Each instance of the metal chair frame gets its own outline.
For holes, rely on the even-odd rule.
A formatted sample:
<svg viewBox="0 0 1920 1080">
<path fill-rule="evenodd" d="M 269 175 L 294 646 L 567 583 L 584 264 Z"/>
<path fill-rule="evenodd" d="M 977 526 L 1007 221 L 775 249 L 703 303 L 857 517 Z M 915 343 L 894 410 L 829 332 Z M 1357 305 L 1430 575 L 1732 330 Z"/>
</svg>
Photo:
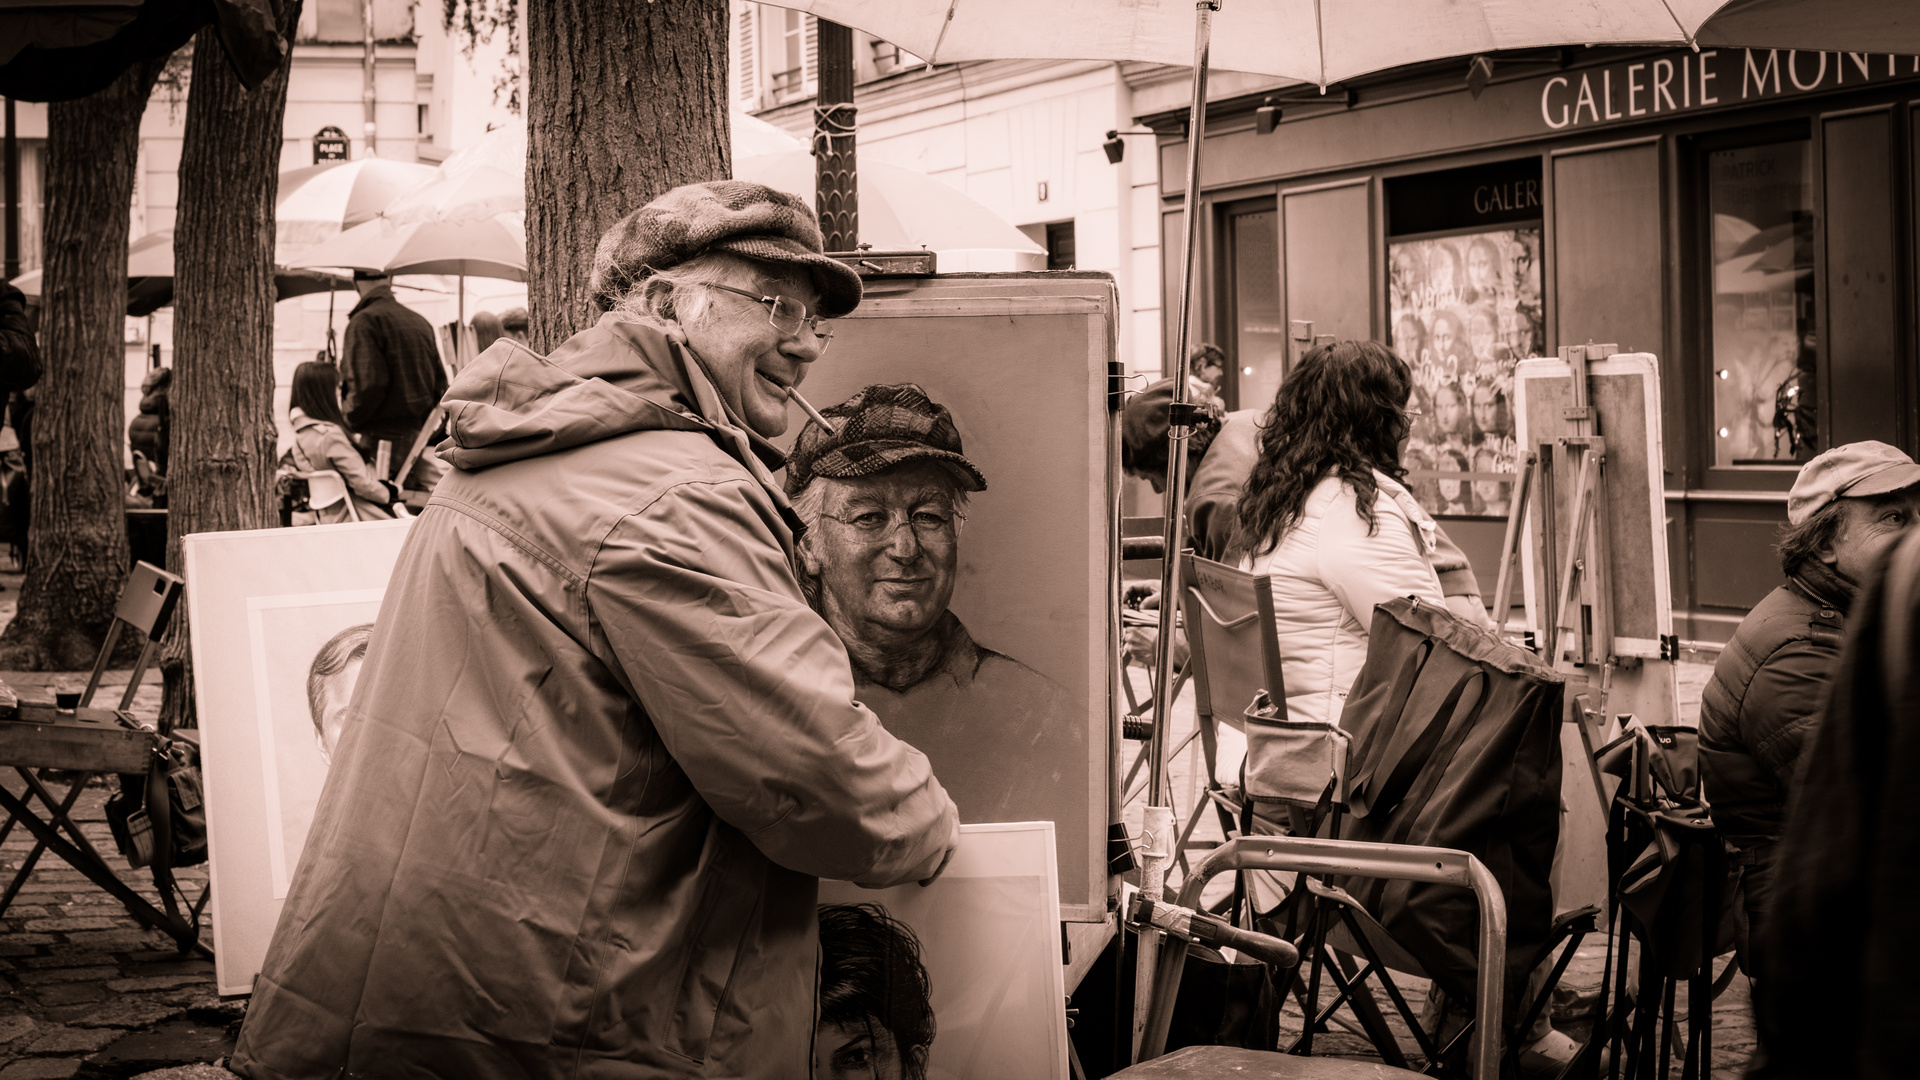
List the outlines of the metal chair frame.
<svg viewBox="0 0 1920 1080">
<path fill-rule="evenodd" d="M 1273 836 L 1241 836 L 1228 841 L 1205 856 L 1183 883 L 1177 903 L 1194 907 L 1211 876 L 1226 871 L 1263 870 L 1292 871 L 1305 875 L 1337 875 L 1410 880 L 1459 886 L 1474 891 L 1479 911 L 1477 962 L 1481 972 L 1503 970 L 1506 941 L 1505 901 L 1498 884 L 1486 867 L 1469 853 L 1451 849 Z M 1502 1052 L 1503 978 L 1477 979 L 1475 1020 L 1469 1032 L 1474 1080 L 1498 1080 Z M 1163 1053 L 1185 959 L 1185 949 L 1163 949 L 1155 976 L 1140 1057 L 1144 1061 Z M 1362 978 L 1378 964 L 1378 956 L 1370 953 Z M 1359 982 L 1334 975 L 1336 985 Z"/>
</svg>

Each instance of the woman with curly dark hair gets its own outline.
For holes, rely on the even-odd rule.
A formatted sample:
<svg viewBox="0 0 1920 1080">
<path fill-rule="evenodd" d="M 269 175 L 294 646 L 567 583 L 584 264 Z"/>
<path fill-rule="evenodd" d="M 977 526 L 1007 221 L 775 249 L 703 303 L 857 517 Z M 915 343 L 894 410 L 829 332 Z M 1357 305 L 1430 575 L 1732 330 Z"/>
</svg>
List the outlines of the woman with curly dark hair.
<svg viewBox="0 0 1920 1080">
<path fill-rule="evenodd" d="M 1287 375 L 1261 425 L 1260 454 L 1239 501 L 1235 534 L 1226 558 L 1272 581 L 1289 718 L 1338 722 L 1347 693 L 1364 662 L 1374 605 L 1390 598 L 1411 595 L 1444 607 L 1441 587 L 1432 562 L 1437 540 L 1434 524 L 1405 487 L 1401 451 L 1411 431 L 1413 382 L 1409 367 L 1388 347 L 1372 341 L 1345 341 L 1316 347 Z"/>
</svg>

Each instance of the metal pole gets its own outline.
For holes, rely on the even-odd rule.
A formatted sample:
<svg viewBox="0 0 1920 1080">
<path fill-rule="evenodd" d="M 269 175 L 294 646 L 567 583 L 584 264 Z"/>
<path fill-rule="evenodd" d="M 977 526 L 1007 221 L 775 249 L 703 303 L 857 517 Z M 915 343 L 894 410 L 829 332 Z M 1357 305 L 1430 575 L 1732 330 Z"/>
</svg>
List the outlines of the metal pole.
<svg viewBox="0 0 1920 1080">
<path fill-rule="evenodd" d="M 376 157 L 377 128 L 376 115 L 377 107 L 374 0 L 361 0 L 363 39 L 363 136 L 361 157 Z"/>
<path fill-rule="evenodd" d="M 0 276 L 0 280 L 9 280 L 20 274 L 19 201 L 20 186 L 18 144 L 16 136 L 16 107 L 14 98 L 6 97 L 4 105 L 4 143 L 0 150 L 0 187 L 4 187 L 4 200 L 0 207 L 0 213 L 4 218 L 4 269 Z"/>
<path fill-rule="evenodd" d="M 1164 496 L 1164 548 L 1154 717 L 1155 723 L 1147 805 L 1165 805 L 1164 781 L 1166 740 L 1174 678 L 1173 641 L 1178 601 L 1180 551 L 1185 547 L 1184 510 L 1187 465 L 1186 440 L 1190 432 L 1184 413 L 1189 400 L 1185 358 L 1192 346 L 1196 256 L 1199 233 L 1198 191 L 1212 14 L 1219 9 L 1219 0 L 1198 0 L 1196 7 L 1195 59 L 1193 71 L 1193 97 L 1188 124 L 1188 169 L 1184 196 L 1185 246 L 1182 256 L 1181 298 L 1170 416 L 1167 481 Z"/>
<path fill-rule="evenodd" d="M 1176 852 L 1173 819 L 1164 783 L 1174 684 L 1174 634 L 1178 609 L 1181 553 L 1184 546 L 1184 508 L 1187 467 L 1186 440 L 1189 434 L 1186 358 L 1191 346 L 1196 252 L 1199 234 L 1198 191 L 1212 16 L 1219 8 L 1219 0 L 1197 0 L 1196 5 L 1192 99 L 1187 131 L 1189 157 L 1184 202 L 1186 237 L 1182 260 L 1182 289 L 1170 417 L 1159 632 L 1147 804 L 1143 817 L 1141 891 L 1156 901 L 1163 899 L 1167 870 Z M 1142 928 L 1138 937 L 1132 1048 L 1137 1060 L 1150 1004 L 1159 949 L 1159 932 Z"/>
</svg>

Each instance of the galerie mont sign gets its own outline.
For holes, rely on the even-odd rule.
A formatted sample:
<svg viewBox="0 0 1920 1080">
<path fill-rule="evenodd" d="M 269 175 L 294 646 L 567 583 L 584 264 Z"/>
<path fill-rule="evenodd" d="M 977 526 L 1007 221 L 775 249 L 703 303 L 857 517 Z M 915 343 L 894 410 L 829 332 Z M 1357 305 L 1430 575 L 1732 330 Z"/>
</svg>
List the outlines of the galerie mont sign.
<svg viewBox="0 0 1920 1080">
<path fill-rule="evenodd" d="M 1552 76 L 1540 83 L 1539 112 L 1545 128 L 1558 130 L 1636 121 L 1653 116 L 1710 109 L 1871 84 L 1913 79 L 1920 74 L 1920 56 L 1851 52 L 1825 52 L 1771 49 L 1702 49 L 1698 53 L 1686 50 Z"/>
</svg>

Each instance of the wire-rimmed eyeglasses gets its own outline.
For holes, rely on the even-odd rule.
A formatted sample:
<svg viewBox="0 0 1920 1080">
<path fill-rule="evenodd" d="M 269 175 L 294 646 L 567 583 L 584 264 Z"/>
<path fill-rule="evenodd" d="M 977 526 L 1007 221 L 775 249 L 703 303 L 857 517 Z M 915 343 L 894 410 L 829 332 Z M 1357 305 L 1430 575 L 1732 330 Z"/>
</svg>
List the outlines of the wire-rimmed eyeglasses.
<svg viewBox="0 0 1920 1080">
<path fill-rule="evenodd" d="M 828 320 L 818 316 L 810 316 L 804 304 L 791 298 L 763 295 L 726 285 L 708 282 L 706 287 L 729 292 L 767 305 L 769 309 L 769 323 L 787 337 L 798 337 L 803 327 L 810 329 L 821 352 L 825 351 L 833 335 L 833 330 Z"/>
</svg>

